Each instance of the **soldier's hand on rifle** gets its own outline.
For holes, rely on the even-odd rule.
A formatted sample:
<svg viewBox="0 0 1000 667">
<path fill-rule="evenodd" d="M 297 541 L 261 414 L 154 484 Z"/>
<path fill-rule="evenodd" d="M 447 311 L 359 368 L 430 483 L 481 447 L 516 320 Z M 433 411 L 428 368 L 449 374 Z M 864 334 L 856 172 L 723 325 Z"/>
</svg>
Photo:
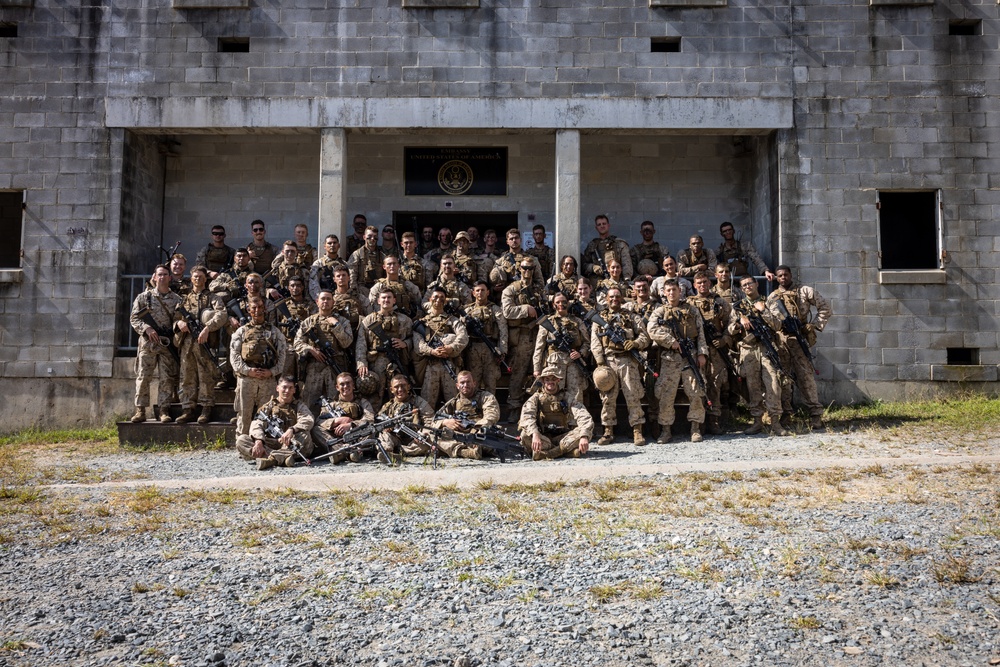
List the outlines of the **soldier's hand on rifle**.
<svg viewBox="0 0 1000 667">
<path fill-rule="evenodd" d="M 442 424 L 448 429 L 454 431 L 459 431 L 463 430 L 461 422 L 456 419 L 443 419 Z"/>
<path fill-rule="evenodd" d="M 351 429 L 351 422 L 350 418 L 339 418 L 333 422 L 337 425 L 333 429 L 333 433 L 338 436 L 342 436 L 346 433 Z M 344 424 L 342 420 L 347 420 Z"/>
<path fill-rule="evenodd" d="M 146 327 L 145 334 L 150 343 L 154 345 L 159 345 L 161 342 L 160 337 L 156 331 L 151 327 Z"/>
<path fill-rule="evenodd" d="M 181 320 L 176 323 L 176 325 L 179 331 L 190 333 L 190 328 L 187 322 L 183 320 Z"/>
<path fill-rule="evenodd" d="M 267 290 L 267 296 L 273 300 L 277 300 L 281 299 L 281 295 L 275 288 L 271 288 Z"/>
<path fill-rule="evenodd" d="M 321 352 L 315 347 L 308 348 L 310 354 L 314 360 L 321 363 L 325 363 L 325 359 Z"/>
<path fill-rule="evenodd" d="M 239 326 L 239 319 L 234 316 L 230 316 L 229 320 L 231 327 L 236 328 L 240 327 Z"/>
<path fill-rule="evenodd" d="M 534 319 L 538 317 L 538 314 L 536 309 L 532 306 L 527 306 L 528 310 L 530 314 L 529 317 Z"/>
<path fill-rule="evenodd" d="M 391 341 L 392 347 L 396 349 L 405 349 L 407 346 L 406 342 L 399 338 L 392 338 Z"/>
<path fill-rule="evenodd" d="M 623 345 L 624 351 L 629 352 L 636 348 L 635 341 L 631 340 L 626 340 Z"/>
<path fill-rule="evenodd" d="M 279 441 L 283 447 L 288 447 L 292 441 L 294 433 L 293 429 L 290 428 L 284 432 L 279 439 Z"/>
<path fill-rule="evenodd" d="M 450 357 L 450 348 L 447 346 L 442 346 L 432 351 L 433 356 L 440 358 L 446 358 Z"/>
<path fill-rule="evenodd" d="M 717 350 L 722 350 L 724 346 L 724 342 L 721 337 L 715 339 L 711 341 L 712 346 Z"/>
<path fill-rule="evenodd" d="M 531 447 L 533 452 L 537 452 L 541 451 L 543 443 L 540 433 L 536 432 L 532 437 Z"/>
<path fill-rule="evenodd" d="M 741 315 L 740 320 L 740 324 L 743 329 L 749 331 L 751 324 L 747 317 Z"/>
<path fill-rule="evenodd" d="M 698 357 L 698 363 L 700 368 L 704 368 L 707 362 L 707 357 L 703 354 L 699 354 Z"/>
<path fill-rule="evenodd" d="M 209 331 L 203 328 L 198 337 L 197 342 L 200 344 L 204 344 L 208 342 L 209 336 Z"/>
<path fill-rule="evenodd" d="M 589 450 L 589 438 L 583 437 L 580 442 L 579 449 L 581 454 L 586 454 Z"/>
<path fill-rule="evenodd" d="M 803 329 L 806 334 L 810 334 L 814 332 L 815 330 L 815 326 L 811 323 L 805 323 L 807 324 L 803 325 Z"/>
<path fill-rule="evenodd" d="M 263 441 L 257 439 L 252 447 L 251 454 L 253 458 L 264 458 L 268 455 L 265 447 Z"/>
<path fill-rule="evenodd" d="M 674 350 L 675 351 L 680 351 L 681 347 L 679 342 L 676 341 L 670 345 L 670 349 Z"/>
<path fill-rule="evenodd" d="M 582 356 L 578 350 L 574 349 L 570 352 L 569 356 L 571 360 L 576 360 L 582 358 Z"/>
</svg>

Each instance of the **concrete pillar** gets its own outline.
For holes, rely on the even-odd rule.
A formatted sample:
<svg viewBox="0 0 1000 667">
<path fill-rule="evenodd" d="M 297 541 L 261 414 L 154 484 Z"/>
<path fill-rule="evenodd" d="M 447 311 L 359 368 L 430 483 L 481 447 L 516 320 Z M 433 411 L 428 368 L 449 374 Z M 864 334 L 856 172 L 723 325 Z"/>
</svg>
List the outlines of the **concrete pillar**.
<svg viewBox="0 0 1000 667">
<path fill-rule="evenodd" d="M 580 227 L 581 203 L 581 145 L 580 132 L 576 130 L 557 130 L 556 134 L 555 147 L 555 192 L 556 196 L 555 209 L 555 232 L 556 272 L 561 256 L 569 254 L 579 259 L 582 253 Z"/>
<path fill-rule="evenodd" d="M 317 247 L 319 254 L 323 254 L 323 239 L 329 234 L 337 234 L 341 241 L 343 254 L 348 235 L 353 233 L 353 229 L 349 230 L 346 209 L 346 192 L 347 170 L 346 160 L 347 140 L 344 128 L 322 128 L 321 136 L 318 231 Z"/>
</svg>

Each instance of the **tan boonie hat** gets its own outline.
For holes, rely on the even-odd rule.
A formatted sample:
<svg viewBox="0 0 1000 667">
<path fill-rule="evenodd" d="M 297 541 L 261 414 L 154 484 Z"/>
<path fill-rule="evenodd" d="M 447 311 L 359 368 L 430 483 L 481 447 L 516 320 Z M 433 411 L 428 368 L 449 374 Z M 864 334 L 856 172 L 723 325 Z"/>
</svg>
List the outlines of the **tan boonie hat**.
<svg viewBox="0 0 1000 667">
<path fill-rule="evenodd" d="M 467 241 L 471 242 L 471 240 L 466 231 L 460 231 L 455 237 L 455 242 L 456 242 L 463 239 Z"/>
<path fill-rule="evenodd" d="M 563 374 L 562 370 L 558 367 L 554 365 L 551 365 L 544 368 L 538 378 L 553 377 L 559 380 L 563 380 Z"/>
</svg>

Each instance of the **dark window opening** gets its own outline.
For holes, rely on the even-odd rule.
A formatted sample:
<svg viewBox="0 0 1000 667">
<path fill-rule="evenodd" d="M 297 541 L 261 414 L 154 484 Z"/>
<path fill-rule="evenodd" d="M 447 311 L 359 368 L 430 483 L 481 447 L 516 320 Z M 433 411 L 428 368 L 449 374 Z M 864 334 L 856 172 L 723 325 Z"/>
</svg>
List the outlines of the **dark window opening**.
<svg viewBox="0 0 1000 667">
<path fill-rule="evenodd" d="M 977 19 L 968 19 L 966 20 L 954 20 L 949 23 L 949 35 L 958 36 L 967 36 L 980 35 L 982 22 Z"/>
<path fill-rule="evenodd" d="M 23 210 L 23 191 L 0 192 L 0 240 L 0 268 L 19 268 L 21 251 Z"/>
<path fill-rule="evenodd" d="M 681 51 L 681 37 L 655 37 L 651 39 L 651 52 L 672 53 L 676 53 Z"/>
<path fill-rule="evenodd" d="M 246 37 L 228 37 L 228 38 L 218 38 L 218 52 L 227 53 L 248 53 L 250 50 L 250 39 Z"/>
<path fill-rule="evenodd" d="M 935 192 L 878 192 L 879 229 L 881 268 L 888 270 L 915 270 L 939 268 L 938 228 L 937 219 L 937 197 Z"/>
<path fill-rule="evenodd" d="M 979 348 L 947 348 L 947 365 L 979 365 Z"/>
<path fill-rule="evenodd" d="M 16 38 L 18 35 L 18 27 L 16 23 L 6 22 L 0 22 L 0 38 Z"/>
</svg>

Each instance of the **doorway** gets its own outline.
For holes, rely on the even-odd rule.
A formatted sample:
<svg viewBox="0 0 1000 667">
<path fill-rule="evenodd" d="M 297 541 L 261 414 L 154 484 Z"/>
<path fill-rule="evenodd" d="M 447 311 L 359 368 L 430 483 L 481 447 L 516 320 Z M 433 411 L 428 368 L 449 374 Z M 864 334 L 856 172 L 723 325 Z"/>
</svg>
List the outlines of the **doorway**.
<svg viewBox="0 0 1000 667">
<path fill-rule="evenodd" d="M 421 230 L 425 227 L 433 227 L 435 239 L 440 228 L 450 228 L 454 234 L 472 227 L 477 228 L 481 239 L 486 229 L 496 230 L 499 246 L 504 247 L 503 241 L 506 230 L 518 227 L 518 212 L 492 213 L 470 212 L 415 212 L 393 211 L 393 223 L 397 231 L 397 237 L 401 237 L 404 232 L 414 232 L 419 242 L 421 235 Z"/>
</svg>

